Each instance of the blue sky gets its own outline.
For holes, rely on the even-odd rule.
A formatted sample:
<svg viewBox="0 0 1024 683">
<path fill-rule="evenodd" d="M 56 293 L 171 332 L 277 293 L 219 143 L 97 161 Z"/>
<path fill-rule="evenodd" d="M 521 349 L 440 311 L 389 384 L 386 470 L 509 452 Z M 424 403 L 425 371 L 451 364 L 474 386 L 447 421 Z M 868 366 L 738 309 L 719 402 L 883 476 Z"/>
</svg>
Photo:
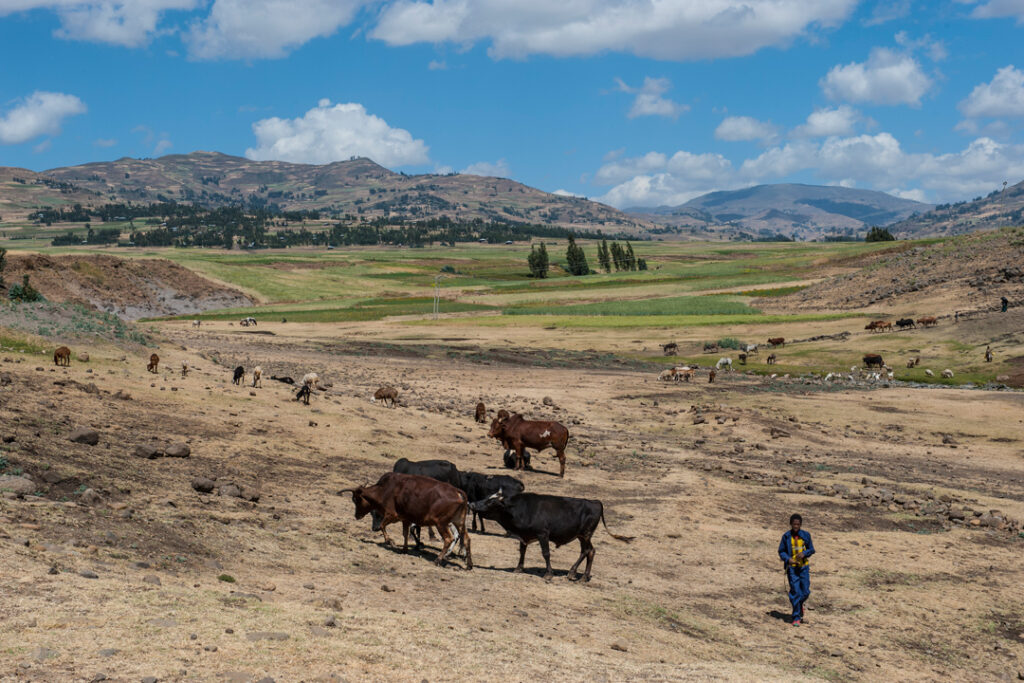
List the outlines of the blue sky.
<svg viewBox="0 0 1024 683">
<path fill-rule="evenodd" d="M 877 189 L 931 202 L 970 198 L 1024 178 L 1024 0 L 561 0 L 127 0 L 0 0 L 0 164 L 37 170 L 98 160 L 211 150 L 254 158 L 320 163 L 362 155 L 405 172 L 459 171 L 508 176 L 542 189 L 575 193 L 621 206 L 678 204 L 705 192 L 771 182 L 807 182 Z"/>
</svg>

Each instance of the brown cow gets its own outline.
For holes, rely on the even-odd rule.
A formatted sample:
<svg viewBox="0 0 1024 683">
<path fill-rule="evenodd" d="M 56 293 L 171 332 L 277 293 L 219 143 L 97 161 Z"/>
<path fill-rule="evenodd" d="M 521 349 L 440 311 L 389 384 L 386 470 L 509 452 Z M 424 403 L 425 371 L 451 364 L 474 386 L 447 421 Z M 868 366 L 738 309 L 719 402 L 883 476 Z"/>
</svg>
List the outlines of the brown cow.
<svg viewBox="0 0 1024 683">
<path fill-rule="evenodd" d="M 147 370 L 152 373 L 158 373 L 159 356 L 155 353 L 150 355 L 149 363 L 147 366 Z"/>
<path fill-rule="evenodd" d="M 434 564 L 441 565 L 452 551 L 456 540 L 449 527 L 453 526 L 464 542 L 467 570 L 472 569 L 470 539 L 466 531 L 465 524 L 468 507 L 468 498 L 464 492 L 447 483 L 423 476 L 390 472 L 382 476 L 377 484 L 338 491 L 339 495 L 350 491 L 355 505 L 355 519 L 361 519 L 368 514 L 373 514 L 373 531 L 382 531 L 386 544 L 393 545 L 385 527 L 399 520 L 403 526 L 403 551 L 408 548 L 409 531 L 412 523 L 422 527 L 436 527 L 442 537 L 443 547 Z"/>
<path fill-rule="evenodd" d="M 865 354 L 863 361 L 866 367 L 870 368 L 874 366 L 881 368 L 884 366 L 884 362 L 882 356 L 878 354 Z"/>
<path fill-rule="evenodd" d="M 937 324 L 937 318 L 933 316 L 927 316 L 917 319 L 917 324 L 927 327 L 936 326 Z"/>
<path fill-rule="evenodd" d="M 69 366 L 70 364 L 71 350 L 66 346 L 61 346 L 55 350 L 53 358 L 56 366 Z"/>
<path fill-rule="evenodd" d="M 397 402 L 398 390 L 390 386 L 385 386 L 378 389 L 375 393 L 371 402 L 380 401 L 382 406 L 386 405 L 390 401 L 391 408 L 394 408 Z"/>
<path fill-rule="evenodd" d="M 516 470 L 525 470 L 525 455 L 524 451 L 526 447 L 541 451 L 549 447 L 555 449 L 560 465 L 559 477 L 564 477 L 565 469 L 565 450 L 569 436 L 568 428 L 555 421 L 537 421 L 527 420 L 517 413 L 504 418 L 498 417 L 492 422 L 489 434 L 492 438 L 499 439 L 506 448 L 512 448 L 516 453 Z"/>
<path fill-rule="evenodd" d="M 715 380 L 717 373 L 716 369 L 715 368 L 711 368 L 709 372 L 709 383 L 713 383 Z"/>
<path fill-rule="evenodd" d="M 767 340 L 769 345 L 773 347 L 781 346 L 785 347 L 785 339 L 782 337 L 777 337 L 775 338 L 770 338 Z"/>
<path fill-rule="evenodd" d="M 475 421 L 478 423 L 486 423 L 486 408 L 484 402 L 478 402 L 475 412 Z"/>
</svg>

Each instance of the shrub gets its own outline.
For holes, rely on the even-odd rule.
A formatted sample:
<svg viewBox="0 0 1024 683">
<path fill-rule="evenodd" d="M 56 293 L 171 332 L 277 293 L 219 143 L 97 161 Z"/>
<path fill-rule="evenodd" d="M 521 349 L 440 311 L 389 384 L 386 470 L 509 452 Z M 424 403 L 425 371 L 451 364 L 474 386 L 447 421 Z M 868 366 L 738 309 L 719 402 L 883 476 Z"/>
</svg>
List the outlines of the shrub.
<svg viewBox="0 0 1024 683">
<path fill-rule="evenodd" d="M 219 581 L 229 583 L 235 583 L 236 581 L 234 577 L 228 574 L 222 574 L 217 577 Z"/>
<path fill-rule="evenodd" d="M 895 241 L 895 238 L 887 229 L 876 226 L 872 226 L 865 237 L 865 242 Z"/>
<path fill-rule="evenodd" d="M 745 343 L 735 338 L 727 337 L 728 338 L 719 339 L 717 343 L 718 347 L 724 349 L 743 350 L 747 347 Z"/>
</svg>

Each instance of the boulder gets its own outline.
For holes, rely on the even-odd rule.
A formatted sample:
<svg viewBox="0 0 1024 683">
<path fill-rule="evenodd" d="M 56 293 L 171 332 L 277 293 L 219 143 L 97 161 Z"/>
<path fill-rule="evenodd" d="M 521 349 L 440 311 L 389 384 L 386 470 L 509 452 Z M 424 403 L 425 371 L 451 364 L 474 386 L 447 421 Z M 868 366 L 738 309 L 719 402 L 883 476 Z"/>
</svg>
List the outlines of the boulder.
<svg viewBox="0 0 1024 683">
<path fill-rule="evenodd" d="M 29 495 L 37 490 L 35 483 L 27 477 L 22 476 L 0 475 L 0 491 L 10 491 L 20 496 L 25 495 Z"/>
<path fill-rule="evenodd" d="M 98 492 L 91 488 L 87 488 L 80 496 L 80 503 L 88 505 L 96 505 L 102 503 L 102 498 Z"/>
<path fill-rule="evenodd" d="M 69 434 L 69 440 L 74 443 L 83 444 L 93 446 L 97 444 L 99 440 L 99 434 L 95 429 L 81 427 L 76 429 Z"/>
<path fill-rule="evenodd" d="M 236 497 L 242 497 L 241 489 L 237 485 L 233 484 L 226 484 L 220 486 L 218 490 L 221 496 Z"/>
<path fill-rule="evenodd" d="M 78 361 L 84 363 L 89 362 L 90 358 L 89 354 L 86 352 L 80 352 L 77 356 Z"/>
<path fill-rule="evenodd" d="M 165 456 L 170 457 L 185 458 L 190 456 L 191 451 L 189 446 L 185 443 L 181 442 L 177 442 L 168 446 L 165 450 Z"/>
<path fill-rule="evenodd" d="M 203 493 L 211 493 L 215 487 L 215 482 L 209 478 L 203 477 L 198 477 L 192 480 L 192 488 L 198 492 Z"/>
<path fill-rule="evenodd" d="M 158 447 L 152 444 L 140 444 L 135 447 L 133 451 L 134 456 L 146 459 L 154 459 L 160 457 L 163 453 Z"/>
</svg>

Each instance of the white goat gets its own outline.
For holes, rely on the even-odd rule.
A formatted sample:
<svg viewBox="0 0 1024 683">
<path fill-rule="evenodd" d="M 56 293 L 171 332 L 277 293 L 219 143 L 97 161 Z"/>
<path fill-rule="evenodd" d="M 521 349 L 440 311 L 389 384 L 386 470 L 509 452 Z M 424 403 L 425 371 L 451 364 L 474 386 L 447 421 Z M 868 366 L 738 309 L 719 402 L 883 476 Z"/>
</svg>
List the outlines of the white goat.
<svg viewBox="0 0 1024 683">
<path fill-rule="evenodd" d="M 317 388 L 320 377 L 315 373 L 311 372 L 304 375 L 302 379 L 302 386 L 309 386 L 311 390 Z"/>
<path fill-rule="evenodd" d="M 253 380 L 252 387 L 254 388 L 258 387 L 262 388 L 262 384 L 261 380 L 262 374 L 262 370 L 261 366 L 256 366 L 253 370 Z"/>
<path fill-rule="evenodd" d="M 954 374 L 952 370 L 947 368 L 948 369 L 943 370 L 941 374 L 943 378 L 947 378 L 947 379 L 955 377 L 954 376 Z"/>
<path fill-rule="evenodd" d="M 716 369 L 721 370 L 725 367 L 728 371 L 732 371 L 732 361 L 731 357 L 722 357 L 716 364 Z"/>
</svg>

